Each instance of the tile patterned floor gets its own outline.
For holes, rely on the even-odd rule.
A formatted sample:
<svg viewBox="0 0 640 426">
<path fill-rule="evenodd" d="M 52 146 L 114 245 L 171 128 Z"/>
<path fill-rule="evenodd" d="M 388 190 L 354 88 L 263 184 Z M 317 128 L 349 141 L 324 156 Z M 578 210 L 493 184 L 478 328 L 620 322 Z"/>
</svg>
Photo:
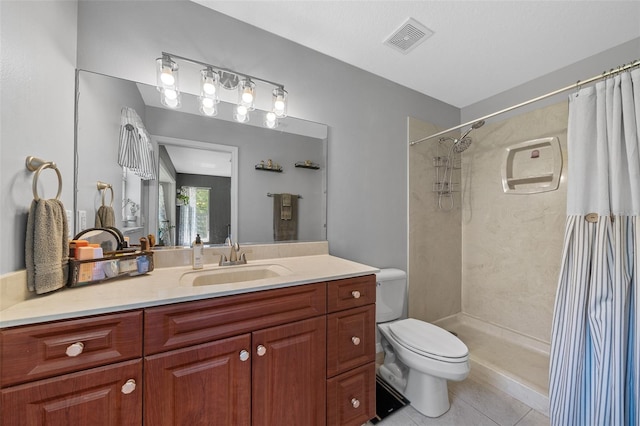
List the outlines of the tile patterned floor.
<svg viewBox="0 0 640 426">
<path fill-rule="evenodd" d="M 405 407 L 377 424 L 383 426 L 497 426 L 549 426 L 549 419 L 531 408 L 494 387 L 469 379 L 462 382 L 449 382 L 449 393 L 451 404 L 450 410 L 439 418 L 429 418 L 422 415 L 411 406 Z"/>
</svg>

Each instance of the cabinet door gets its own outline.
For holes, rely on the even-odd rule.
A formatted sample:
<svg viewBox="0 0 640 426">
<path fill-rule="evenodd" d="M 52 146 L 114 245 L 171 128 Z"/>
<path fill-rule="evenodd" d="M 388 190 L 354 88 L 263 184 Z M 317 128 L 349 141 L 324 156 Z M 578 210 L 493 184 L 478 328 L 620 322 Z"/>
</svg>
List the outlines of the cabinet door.
<svg viewBox="0 0 640 426">
<path fill-rule="evenodd" d="M 154 426 L 171 425 L 251 425 L 251 360 L 250 349 L 251 337 L 249 333 L 239 336 L 177 350 L 145 358 L 145 424 Z"/>
<path fill-rule="evenodd" d="M 315 318 L 253 332 L 253 359 L 252 408 L 253 426 L 262 425 L 276 426 L 289 425 L 325 425 L 326 415 L 326 380 L 325 376 L 326 366 L 326 316 Z"/>
<path fill-rule="evenodd" d="M 2 390 L 2 416 L 1 425 L 6 426 L 81 426 L 87 425 L 98 426 L 140 426 L 142 422 L 142 360 L 134 360 L 88 370 L 7 388 Z"/>
</svg>

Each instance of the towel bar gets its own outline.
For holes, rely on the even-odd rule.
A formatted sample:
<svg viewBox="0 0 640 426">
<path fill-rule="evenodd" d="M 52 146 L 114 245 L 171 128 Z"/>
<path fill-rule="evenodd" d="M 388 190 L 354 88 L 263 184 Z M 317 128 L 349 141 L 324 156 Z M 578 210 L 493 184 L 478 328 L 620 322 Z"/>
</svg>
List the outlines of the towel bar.
<svg viewBox="0 0 640 426">
<path fill-rule="evenodd" d="M 105 194 L 108 188 L 111 192 L 111 200 L 110 205 L 112 208 L 114 197 L 114 193 L 113 188 L 111 184 L 99 181 L 97 181 L 97 188 L 100 192 L 101 190 L 102 200 L 102 206 L 105 206 Z"/>
<path fill-rule="evenodd" d="M 32 186 L 33 196 L 34 194 L 34 200 L 38 201 L 41 198 L 38 196 L 37 189 L 38 177 L 43 169 L 49 168 L 53 169 L 56 173 L 58 178 L 58 190 L 55 199 L 59 199 L 62 192 L 62 177 L 60 172 L 55 163 L 56 162 L 47 162 L 39 158 L 31 156 L 27 156 L 26 159 L 26 168 L 31 171 L 35 173 Z"/>
<path fill-rule="evenodd" d="M 291 194 L 294 196 L 300 199 L 304 198 L 300 195 Z M 268 198 L 269 197 L 271 197 L 278 194 L 267 193 Z"/>
</svg>

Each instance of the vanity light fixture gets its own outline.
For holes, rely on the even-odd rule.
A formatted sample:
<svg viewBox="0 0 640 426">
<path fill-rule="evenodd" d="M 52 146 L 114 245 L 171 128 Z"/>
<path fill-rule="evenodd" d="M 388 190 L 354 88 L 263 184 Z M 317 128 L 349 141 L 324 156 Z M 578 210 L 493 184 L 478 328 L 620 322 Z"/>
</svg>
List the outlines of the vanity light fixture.
<svg viewBox="0 0 640 426">
<path fill-rule="evenodd" d="M 162 57 L 157 59 L 157 88 L 161 94 L 161 104 L 171 108 L 179 108 L 181 104 L 181 94 L 179 89 L 178 68 L 177 60 L 184 61 L 205 67 L 200 72 L 200 79 L 199 110 L 201 114 L 211 117 L 217 115 L 221 89 L 238 91 L 237 105 L 233 110 L 233 119 L 238 122 L 245 123 L 249 121 L 250 112 L 255 109 L 256 93 L 256 83 L 265 84 L 273 87 L 271 110 L 265 114 L 263 125 L 269 128 L 276 128 L 278 124 L 278 119 L 287 117 L 288 94 L 283 85 L 221 67 L 194 60 L 169 53 L 162 52 Z"/>
<path fill-rule="evenodd" d="M 239 122 L 240 123 L 247 123 L 249 120 L 249 112 L 248 108 L 242 105 L 237 105 L 234 109 L 233 117 L 235 121 Z"/>
<path fill-rule="evenodd" d="M 280 118 L 283 118 L 287 116 L 287 97 L 288 93 L 282 87 L 278 87 L 273 90 L 272 94 L 273 110 L 272 110 L 275 115 Z"/>
<path fill-rule="evenodd" d="M 255 89 L 256 85 L 249 78 L 245 78 L 239 82 L 238 89 L 238 105 L 246 107 L 249 111 L 253 111 L 255 108 L 254 104 L 255 98 Z"/>
<path fill-rule="evenodd" d="M 179 85 L 178 72 L 179 68 L 177 63 L 173 61 L 169 55 L 163 53 L 162 57 L 156 60 L 157 68 L 157 88 L 161 94 L 161 103 L 166 106 L 172 108 L 179 108 L 181 104 L 181 98 L 178 83 Z"/>
<path fill-rule="evenodd" d="M 217 105 L 219 102 L 219 74 L 210 67 L 201 70 L 201 85 L 200 83 L 201 90 L 199 99 L 200 103 L 199 110 L 203 115 L 211 117 L 217 115 Z"/>
<path fill-rule="evenodd" d="M 270 128 L 272 129 L 277 127 L 278 126 L 278 122 L 276 113 L 272 111 L 270 111 L 265 113 L 265 116 L 263 124 L 265 127 Z"/>
</svg>

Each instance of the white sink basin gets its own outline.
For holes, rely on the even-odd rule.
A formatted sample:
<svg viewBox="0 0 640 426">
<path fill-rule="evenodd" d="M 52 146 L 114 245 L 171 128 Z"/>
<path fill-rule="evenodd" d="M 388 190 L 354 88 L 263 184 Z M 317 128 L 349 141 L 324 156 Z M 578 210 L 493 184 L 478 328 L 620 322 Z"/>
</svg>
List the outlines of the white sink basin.
<svg viewBox="0 0 640 426">
<path fill-rule="evenodd" d="M 263 265 L 242 265 L 222 267 L 216 269 L 188 272 L 183 275 L 180 279 L 180 284 L 186 286 L 202 286 L 226 284 L 266 279 L 289 275 L 293 273 L 291 270 L 283 266 L 275 264 Z"/>
</svg>

